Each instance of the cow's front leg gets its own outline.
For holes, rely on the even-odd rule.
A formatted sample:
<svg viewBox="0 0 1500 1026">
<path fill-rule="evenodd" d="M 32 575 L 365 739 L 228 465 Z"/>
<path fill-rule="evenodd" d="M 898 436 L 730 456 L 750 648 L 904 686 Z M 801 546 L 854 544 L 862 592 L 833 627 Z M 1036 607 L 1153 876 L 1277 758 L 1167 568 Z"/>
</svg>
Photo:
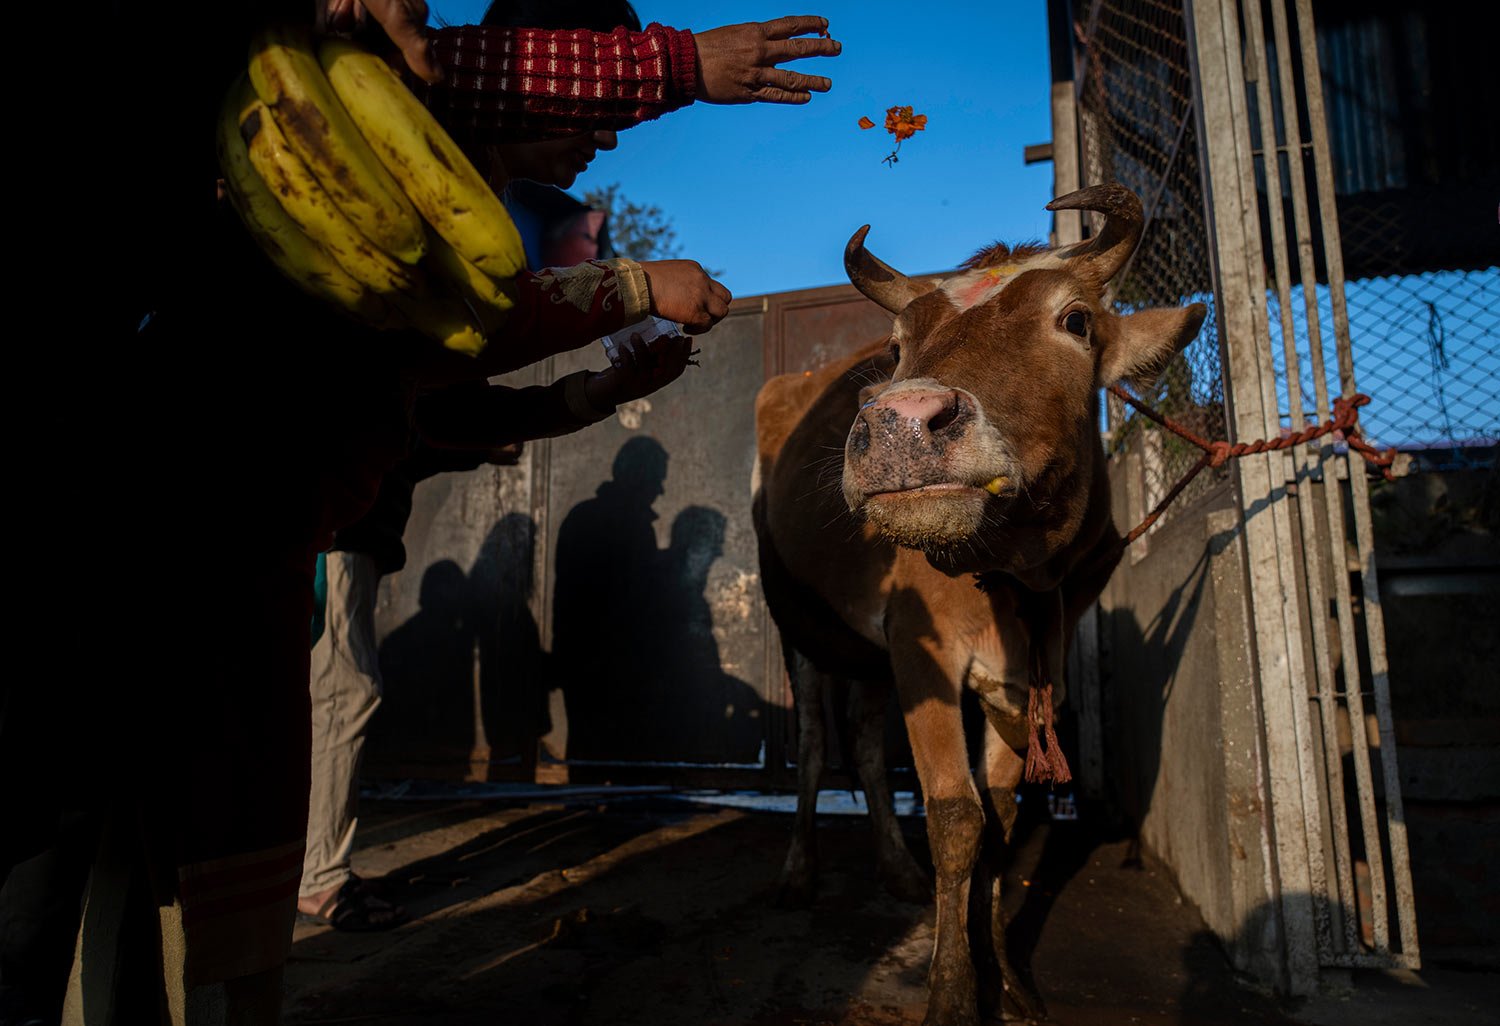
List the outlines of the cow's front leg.
<svg viewBox="0 0 1500 1026">
<path fill-rule="evenodd" d="M 889 684 L 860 682 L 850 689 L 848 708 L 853 734 L 853 749 L 858 775 L 864 790 L 874 833 L 878 872 L 884 885 L 891 894 L 903 900 L 926 904 L 932 893 L 932 881 L 918 865 L 907 846 L 895 813 L 887 778 L 885 752 L 885 724 L 891 693 Z"/>
<path fill-rule="evenodd" d="M 924 1026 L 966 1026 L 977 1023 L 977 980 L 968 939 L 968 911 L 974 866 L 979 850 L 983 824 L 983 810 L 973 791 L 965 795 L 929 796 L 927 804 L 928 829 L 936 874 L 936 896 L 937 916 L 934 955 L 929 974 L 930 993 Z"/>
<path fill-rule="evenodd" d="M 969 768 L 960 709 L 962 670 L 948 665 L 956 656 L 944 648 L 919 597 L 898 595 L 887 623 L 897 687 L 916 766 L 925 795 L 929 838 L 936 875 L 936 935 L 929 977 L 930 992 L 924 1026 L 978 1026 L 976 979 L 968 938 L 968 909 L 973 869 L 980 846 L 984 816 Z"/>
<path fill-rule="evenodd" d="M 1006 953 L 1006 918 L 1002 904 L 1003 855 L 1010 842 L 1018 811 L 1014 792 L 1022 777 L 1025 760 L 997 730 L 997 721 L 1014 740 L 1024 744 L 1025 724 L 1021 716 L 1002 713 L 988 707 L 983 756 L 980 766 L 979 785 L 986 809 L 986 831 L 975 881 L 973 911 L 978 920 L 973 935 L 976 948 L 988 953 L 988 958 L 980 959 L 985 1008 L 996 1014 L 1013 1012 L 1026 1022 L 1045 1019 L 1045 1010 L 1028 979 L 1016 971 Z"/>
<path fill-rule="evenodd" d="M 776 902 L 784 906 L 799 907 L 810 905 L 815 896 L 818 864 L 816 837 L 816 805 L 825 759 L 826 742 L 823 697 L 828 680 L 805 656 L 788 646 L 786 650 L 786 664 L 792 688 L 798 726 L 798 797 L 792 839 L 777 887 Z"/>
</svg>

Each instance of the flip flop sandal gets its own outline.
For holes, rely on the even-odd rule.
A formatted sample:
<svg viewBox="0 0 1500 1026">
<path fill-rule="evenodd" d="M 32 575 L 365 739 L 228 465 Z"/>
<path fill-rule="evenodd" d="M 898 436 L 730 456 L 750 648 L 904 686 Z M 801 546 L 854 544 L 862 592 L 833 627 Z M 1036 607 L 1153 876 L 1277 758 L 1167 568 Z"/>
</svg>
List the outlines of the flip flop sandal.
<svg viewBox="0 0 1500 1026">
<path fill-rule="evenodd" d="M 343 932 L 376 932 L 391 929 L 406 923 L 409 918 L 404 909 L 373 895 L 360 878 L 352 877 L 314 913 L 298 912 L 299 921 L 329 926 Z"/>
</svg>

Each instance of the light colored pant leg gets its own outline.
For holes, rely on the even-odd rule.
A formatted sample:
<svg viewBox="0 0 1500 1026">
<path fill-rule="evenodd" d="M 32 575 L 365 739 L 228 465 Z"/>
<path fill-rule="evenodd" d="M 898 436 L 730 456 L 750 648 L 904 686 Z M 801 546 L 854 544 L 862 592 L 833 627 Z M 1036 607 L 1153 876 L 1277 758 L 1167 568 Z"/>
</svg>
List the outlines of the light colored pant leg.
<svg viewBox="0 0 1500 1026">
<path fill-rule="evenodd" d="M 368 725 L 380 702 L 382 689 L 375 636 L 374 611 L 379 576 L 373 558 L 361 553 L 333 551 L 327 554 L 328 593 L 324 632 L 313 649 L 311 663 L 312 737 L 311 785 L 307 845 L 300 895 L 313 895 L 341 885 L 348 879 L 357 817 L 358 770 Z"/>
</svg>

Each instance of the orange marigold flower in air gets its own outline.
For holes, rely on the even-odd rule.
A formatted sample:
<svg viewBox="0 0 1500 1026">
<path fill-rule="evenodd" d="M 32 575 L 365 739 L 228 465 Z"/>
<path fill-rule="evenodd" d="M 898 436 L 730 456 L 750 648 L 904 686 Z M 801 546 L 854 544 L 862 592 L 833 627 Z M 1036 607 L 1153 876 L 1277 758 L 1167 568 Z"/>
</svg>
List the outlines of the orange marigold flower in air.
<svg viewBox="0 0 1500 1026">
<path fill-rule="evenodd" d="M 914 115 L 912 105 L 888 107 L 885 123 L 886 130 L 897 138 L 898 143 L 912 136 L 918 131 L 925 130 L 927 115 Z"/>
<path fill-rule="evenodd" d="M 917 132 L 925 130 L 928 119 L 926 115 L 915 114 L 911 105 L 902 106 L 898 105 L 887 109 L 884 128 L 897 139 L 895 148 L 882 162 L 888 165 L 893 165 L 898 162 L 898 154 L 902 142 L 911 137 Z M 875 127 L 875 122 L 867 117 L 861 117 L 858 122 L 858 127 L 863 130 Z"/>
</svg>

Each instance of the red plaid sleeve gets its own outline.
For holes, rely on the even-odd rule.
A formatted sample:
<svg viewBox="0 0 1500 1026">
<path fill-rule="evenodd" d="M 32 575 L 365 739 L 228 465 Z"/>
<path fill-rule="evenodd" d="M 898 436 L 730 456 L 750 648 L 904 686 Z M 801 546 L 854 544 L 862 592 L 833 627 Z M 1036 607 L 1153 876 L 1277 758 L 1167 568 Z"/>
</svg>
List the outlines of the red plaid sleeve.
<svg viewBox="0 0 1500 1026">
<path fill-rule="evenodd" d="M 460 145 L 467 148 L 497 142 L 558 136 L 602 129 L 622 130 L 692 103 L 696 96 L 697 52 L 692 33 L 653 23 L 637 34 L 621 27 L 608 34 L 582 30 L 547 30 L 471 25 L 440 28 L 432 36 L 436 52 L 448 75 L 444 83 L 434 88 L 408 76 L 408 83 Z"/>
</svg>

